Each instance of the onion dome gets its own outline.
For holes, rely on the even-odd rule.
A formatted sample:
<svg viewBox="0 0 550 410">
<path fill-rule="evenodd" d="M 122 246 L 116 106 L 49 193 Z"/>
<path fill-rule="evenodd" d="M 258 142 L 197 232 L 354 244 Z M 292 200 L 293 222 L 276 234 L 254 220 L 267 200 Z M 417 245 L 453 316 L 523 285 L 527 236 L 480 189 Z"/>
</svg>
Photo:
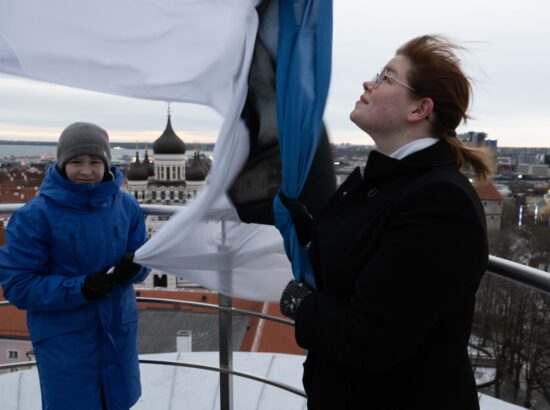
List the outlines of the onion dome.
<svg viewBox="0 0 550 410">
<path fill-rule="evenodd" d="M 141 162 L 139 159 L 139 155 L 136 150 L 136 161 L 131 164 L 127 173 L 126 178 L 130 181 L 143 181 L 148 179 L 149 175 L 147 168 Z"/>
<path fill-rule="evenodd" d="M 148 172 L 149 177 L 154 176 L 154 167 L 153 163 L 149 160 L 148 153 L 147 149 L 146 148 L 145 154 L 144 161 L 143 159 L 143 164 L 147 170 Z"/>
<path fill-rule="evenodd" d="M 209 166 L 206 161 L 201 158 L 198 152 L 195 152 L 192 160 L 190 165 L 186 166 L 186 181 L 202 181 L 206 179 L 209 170 Z"/>
<path fill-rule="evenodd" d="M 175 133 L 172 127 L 171 122 L 170 114 L 169 113 L 167 124 L 165 129 L 161 136 L 153 143 L 153 152 L 156 154 L 185 154 L 186 148 L 184 143 Z"/>
</svg>

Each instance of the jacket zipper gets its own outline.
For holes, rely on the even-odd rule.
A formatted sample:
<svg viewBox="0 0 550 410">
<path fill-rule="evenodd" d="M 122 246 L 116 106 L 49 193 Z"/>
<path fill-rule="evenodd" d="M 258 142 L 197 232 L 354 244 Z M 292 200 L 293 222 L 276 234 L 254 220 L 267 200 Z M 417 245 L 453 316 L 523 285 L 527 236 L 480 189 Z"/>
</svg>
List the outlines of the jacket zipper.
<svg viewBox="0 0 550 410">
<path fill-rule="evenodd" d="M 83 268 L 82 263 L 79 256 L 78 249 L 76 241 L 76 237 L 74 233 L 70 233 L 69 236 L 71 241 L 73 252 L 74 255 L 77 262 L 78 270 L 79 270 L 79 274 L 83 274 Z"/>
</svg>

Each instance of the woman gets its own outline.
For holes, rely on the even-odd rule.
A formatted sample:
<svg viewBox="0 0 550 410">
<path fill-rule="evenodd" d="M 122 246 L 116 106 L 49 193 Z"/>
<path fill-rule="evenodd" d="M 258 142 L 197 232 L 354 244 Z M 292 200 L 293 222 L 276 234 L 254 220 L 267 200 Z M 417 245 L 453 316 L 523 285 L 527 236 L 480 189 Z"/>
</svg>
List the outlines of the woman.
<svg viewBox="0 0 550 410">
<path fill-rule="evenodd" d="M 122 173 L 112 166 L 107 132 L 96 125 L 79 121 L 67 127 L 61 134 L 57 148 L 57 165 L 49 169 L 37 196 L 11 216 L 7 229 L 7 244 L 0 249 L 0 277 L 5 297 L 19 308 L 27 310 L 27 321 L 38 367 L 43 409 L 128 410 L 141 395 L 136 338 L 138 312 L 132 283 L 142 281 L 150 270 L 132 262 L 133 254 L 147 239 L 143 214 L 136 200 L 119 189 L 123 179 Z M 114 266 L 114 272 L 107 271 Z"/>
<path fill-rule="evenodd" d="M 295 334 L 298 344 L 308 351 L 303 380 L 310 409 L 425 409 L 467 410 L 479 408 L 475 383 L 467 351 L 477 288 L 487 265 L 488 254 L 484 211 L 475 190 L 459 169 L 465 165 L 471 165 L 480 184 L 490 176 L 493 161 L 485 150 L 465 147 L 456 137 L 455 129 L 467 116 L 471 87 L 454 53 L 455 46 L 443 37 L 423 36 L 410 41 L 398 49 L 396 54 L 373 80 L 364 83 L 364 91 L 350 116 L 352 121 L 375 141 L 378 150 L 370 154 L 363 176 L 357 168 L 340 187 L 313 225 L 311 232 L 310 256 L 316 277 L 317 292 L 310 292 L 305 285 L 290 282 L 281 298 L 281 311 L 296 320 Z"/>
</svg>

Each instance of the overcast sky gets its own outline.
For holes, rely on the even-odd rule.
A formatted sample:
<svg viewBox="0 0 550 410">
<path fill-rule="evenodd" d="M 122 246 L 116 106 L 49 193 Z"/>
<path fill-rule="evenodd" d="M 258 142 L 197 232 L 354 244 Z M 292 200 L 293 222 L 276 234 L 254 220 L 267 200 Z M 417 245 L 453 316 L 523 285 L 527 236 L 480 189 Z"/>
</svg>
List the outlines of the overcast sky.
<svg viewBox="0 0 550 410">
<path fill-rule="evenodd" d="M 471 111 L 474 119 L 459 128 L 459 132 L 484 131 L 501 146 L 535 146 L 550 147 L 550 10 L 549 0 L 463 0 L 459 2 L 395 0 L 391 2 L 359 0 L 334 0 L 334 32 L 332 80 L 325 118 L 333 143 L 372 144 L 372 140 L 349 121 L 349 114 L 362 91 L 362 82 L 371 78 L 393 55 L 397 47 L 412 37 L 423 34 L 444 34 L 466 46 L 469 51 L 462 55 L 465 70 L 474 81 L 474 100 Z M 112 141 L 128 141 L 151 142 L 159 136 L 165 124 L 167 104 L 112 96 L 0 75 L 0 139 L 48 140 L 54 141 L 65 126 L 77 120 L 95 122 L 109 130 Z M 172 103 L 172 121 L 177 133 L 188 143 L 196 141 L 214 142 L 222 118 L 207 107 Z"/>
</svg>

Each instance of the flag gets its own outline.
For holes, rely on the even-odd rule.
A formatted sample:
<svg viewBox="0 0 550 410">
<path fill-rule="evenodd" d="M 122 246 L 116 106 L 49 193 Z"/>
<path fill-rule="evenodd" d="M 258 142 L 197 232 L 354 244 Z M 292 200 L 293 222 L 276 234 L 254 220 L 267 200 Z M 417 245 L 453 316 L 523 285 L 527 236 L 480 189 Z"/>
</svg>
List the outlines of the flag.
<svg viewBox="0 0 550 410">
<path fill-rule="evenodd" d="M 319 48 L 329 47 L 331 2 L 306 0 L 290 2 L 264 1 L 259 8 L 263 25 L 258 24 L 257 0 L 202 0 L 198 2 L 152 2 L 144 0 L 48 0 L 0 0 L 0 72 L 102 92 L 140 98 L 197 103 L 210 106 L 225 116 L 214 150 L 214 163 L 205 189 L 192 201 L 175 214 L 135 255 L 136 262 L 180 276 L 226 294 L 256 300 L 276 300 L 291 275 L 282 240 L 273 226 L 240 223 L 239 214 L 226 195 L 248 163 L 263 163 L 263 147 L 267 147 L 277 162 L 277 150 L 283 152 L 280 170 L 282 180 L 265 190 L 272 199 L 280 183 L 287 196 L 299 197 L 322 132 L 321 121 L 328 83 L 326 59 L 319 56 Z M 284 131 L 262 139 L 263 133 L 254 131 L 252 110 L 264 107 L 256 103 L 247 88 L 257 78 L 266 75 L 276 76 L 276 93 L 264 96 L 270 107 L 264 114 L 261 124 Z M 292 257 L 295 234 L 283 209 L 283 230 L 288 254 Z M 261 52 L 276 60 L 275 71 L 263 72 Z M 296 85 L 296 78 L 285 82 L 285 77 L 298 75 L 306 88 L 289 89 Z M 307 65 L 323 62 L 322 75 Z M 237 210 L 242 211 L 248 202 L 235 200 Z M 326 23 L 315 26 L 318 16 Z M 317 155 L 326 162 L 326 140 L 325 153 Z M 252 60 L 259 66 L 250 71 Z M 312 103 L 311 109 L 299 106 Z M 309 93 L 305 99 L 299 96 L 304 92 Z M 311 81 L 304 77 L 313 73 Z M 301 48 L 297 56 L 294 47 Z M 298 108 L 296 113 L 287 112 Z"/>
<path fill-rule="evenodd" d="M 332 4 L 331 0 L 311 1 L 264 2 L 258 7 L 260 24 L 250 71 L 248 95 L 242 115 L 250 132 L 251 144 L 249 158 L 229 192 L 230 197 L 238 212 L 240 219 L 246 222 L 276 224 L 285 241 L 285 250 L 292 263 L 295 278 L 315 286 L 312 270 L 307 252 L 298 242 L 294 228 L 287 211 L 276 196 L 280 189 L 289 197 L 297 198 L 304 203 L 312 215 L 316 217 L 336 188 L 333 165 L 327 134 L 322 121 L 329 83 L 331 67 L 332 23 Z"/>
</svg>

